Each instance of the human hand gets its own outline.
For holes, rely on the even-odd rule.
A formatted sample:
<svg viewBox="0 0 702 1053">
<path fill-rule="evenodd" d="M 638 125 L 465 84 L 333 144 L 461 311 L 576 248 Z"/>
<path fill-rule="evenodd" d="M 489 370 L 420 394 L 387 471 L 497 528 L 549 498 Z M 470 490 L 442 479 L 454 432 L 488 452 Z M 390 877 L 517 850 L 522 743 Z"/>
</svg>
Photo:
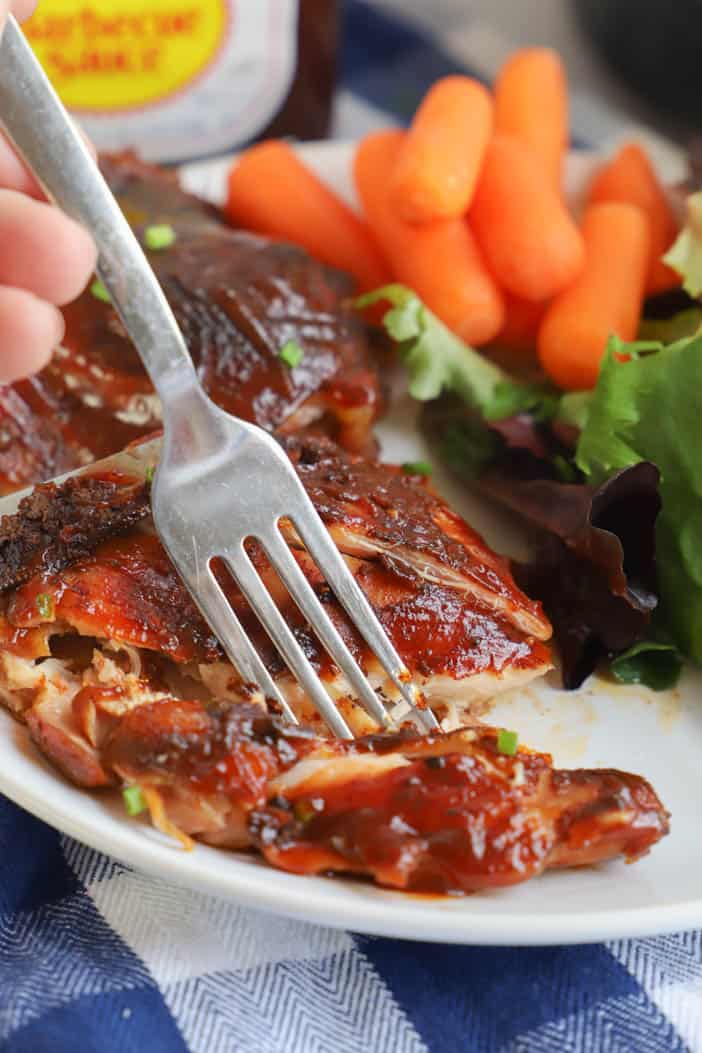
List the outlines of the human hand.
<svg viewBox="0 0 702 1053">
<path fill-rule="evenodd" d="M 5 138 L 0 133 L 0 385 L 33 374 L 43 367 L 64 336 L 64 322 L 59 307 L 73 300 L 86 285 L 95 267 L 96 249 L 90 236 L 80 225 L 47 202 L 39 186 Z M 32 13 L 36 0 L 0 0 L 0 34 L 9 11 L 21 21 Z"/>
</svg>

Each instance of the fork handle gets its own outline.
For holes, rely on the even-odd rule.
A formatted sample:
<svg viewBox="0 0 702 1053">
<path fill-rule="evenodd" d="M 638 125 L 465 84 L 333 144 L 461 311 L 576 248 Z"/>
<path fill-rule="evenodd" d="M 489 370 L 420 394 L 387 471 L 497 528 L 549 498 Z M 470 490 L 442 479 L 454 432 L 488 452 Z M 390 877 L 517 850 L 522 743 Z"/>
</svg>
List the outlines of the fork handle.
<svg viewBox="0 0 702 1053">
<path fill-rule="evenodd" d="M 195 394 L 200 385 L 179 327 L 139 243 L 84 142 L 40 66 L 15 19 L 10 14 L 0 37 L 0 123 L 51 199 L 92 233 L 99 252 L 98 273 L 139 353 L 163 404 L 179 400 L 179 396 Z"/>
</svg>

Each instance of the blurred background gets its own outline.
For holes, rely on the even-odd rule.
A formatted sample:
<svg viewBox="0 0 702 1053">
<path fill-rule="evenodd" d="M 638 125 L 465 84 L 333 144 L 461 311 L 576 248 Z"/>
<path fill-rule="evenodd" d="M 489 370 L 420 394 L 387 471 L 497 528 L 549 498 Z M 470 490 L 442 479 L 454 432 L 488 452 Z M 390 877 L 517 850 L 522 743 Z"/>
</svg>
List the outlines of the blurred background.
<svg viewBox="0 0 702 1053">
<path fill-rule="evenodd" d="M 560 51 L 571 81 L 572 122 L 574 141 L 583 145 L 606 146 L 632 136 L 644 140 L 656 161 L 671 179 L 681 178 L 685 170 L 685 148 L 692 133 L 695 107 L 699 105 L 699 92 L 685 90 L 699 63 L 693 7 L 700 14 L 701 4 L 681 0 L 455 0 L 346 0 L 344 15 L 347 26 L 375 16 L 402 20 L 418 30 L 441 55 L 441 60 L 418 48 L 411 72 L 421 84 L 415 99 L 407 74 L 408 64 L 398 48 L 397 58 L 410 112 L 442 60 L 491 79 L 508 52 L 524 44 L 550 45 Z M 342 96 L 337 109 L 334 133 L 343 136 L 347 127 L 359 128 L 359 108 Z M 366 121 L 374 123 L 371 96 Z M 687 55 L 686 41 L 693 54 Z"/>
<path fill-rule="evenodd" d="M 350 139 L 395 120 L 408 121 L 431 82 L 450 72 L 468 72 L 490 82 L 506 56 L 521 45 L 549 45 L 561 52 L 570 80 L 572 136 L 575 144 L 607 149 L 626 137 L 643 141 L 663 175 L 671 181 L 683 177 L 685 147 L 698 121 L 698 101 L 702 93 L 697 29 L 702 0 L 194 0 L 187 8 L 168 0 L 40 0 L 36 14 L 26 25 L 26 32 L 63 98 L 101 149 L 136 146 L 146 159 L 175 162 L 227 152 L 251 140 L 272 135 L 314 139 L 329 134 Z"/>
</svg>

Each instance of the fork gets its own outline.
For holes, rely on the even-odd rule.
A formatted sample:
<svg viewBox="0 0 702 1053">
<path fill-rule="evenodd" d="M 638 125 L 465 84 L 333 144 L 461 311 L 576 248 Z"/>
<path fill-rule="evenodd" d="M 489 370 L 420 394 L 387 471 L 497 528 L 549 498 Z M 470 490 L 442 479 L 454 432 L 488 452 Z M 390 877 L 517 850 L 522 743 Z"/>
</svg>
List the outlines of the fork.
<svg viewBox="0 0 702 1053">
<path fill-rule="evenodd" d="M 150 490 L 154 522 L 163 545 L 201 612 L 244 681 L 258 687 L 267 700 L 272 700 L 293 724 L 298 721 L 244 631 L 211 568 L 213 558 L 223 561 L 289 668 L 330 730 L 338 737 L 353 738 L 351 730 L 331 699 L 251 562 L 244 543 L 253 538 L 260 543 L 277 574 L 371 718 L 385 728 L 408 716 L 427 731 L 439 726 L 430 710 L 422 709 L 407 670 L 344 561 L 280 445 L 262 429 L 222 411 L 209 398 L 201 386 L 177 322 L 139 244 L 85 144 L 40 67 L 15 20 L 9 16 L 0 43 L 0 122 L 51 198 L 90 231 L 99 249 L 98 275 L 138 351 L 162 404 L 164 431 L 162 453 Z M 381 700 L 348 649 L 284 541 L 279 527 L 282 519 L 292 521 L 306 549 L 401 696 L 389 710 Z"/>
</svg>

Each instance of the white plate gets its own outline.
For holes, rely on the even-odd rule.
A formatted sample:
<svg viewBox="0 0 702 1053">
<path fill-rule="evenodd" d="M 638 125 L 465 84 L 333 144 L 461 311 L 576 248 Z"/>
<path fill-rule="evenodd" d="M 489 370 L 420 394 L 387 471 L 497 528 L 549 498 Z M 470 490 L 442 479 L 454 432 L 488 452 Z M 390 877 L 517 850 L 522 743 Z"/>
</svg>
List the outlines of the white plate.
<svg viewBox="0 0 702 1053">
<path fill-rule="evenodd" d="M 702 744 L 702 676 L 689 671 L 678 690 L 658 695 L 641 688 L 618 688 L 592 678 L 577 694 L 567 694 L 544 682 L 498 704 L 493 711 L 496 722 L 518 729 L 526 744 L 551 751 L 560 766 L 613 766 L 646 774 L 673 815 L 673 833 L 635 866 L 616 863 L 595 868 L 550 873 L 521 887 L 457 899 L 415 896 L 385 891 L 351 880 L 299 877 L 274 870 L 249 856 L 198 846 L 188 854 L 141 822 L 127 819 L 117 796 L 85 793 L 70 786 L 37 754 L 25 730 L 4 712 L 0 714 L 0 790 L 48 823 L 89 845 L 154 875 L 251 906 L 327 925 L 347 928 L 366 933 L 469 944 L 556 944 L 645 935 L 702 925 L 702 839 L 699 835 L 699 787 Z M 413 425 L 416 407 L 401 397 L 379 430 L 385 457 L 395 461 L 416 460 L 430 456 Z M 437 469 L 433 480 L 446 497 L 498 547 L 511 547 L 515 542 L 504 522 L 499 522 Z M 350 198 L 349 169 L 351 148 L 337 143 L 304 147 L 304 156 L 326 181 Z M 222 193 L 224 166 L 211 164 L 192 166 L 187 173 L 188 185 L 215 198 Z M 573 157 L 570 173 L 574 189 L 582 185 L 588 159 Z"/>
</svg>

